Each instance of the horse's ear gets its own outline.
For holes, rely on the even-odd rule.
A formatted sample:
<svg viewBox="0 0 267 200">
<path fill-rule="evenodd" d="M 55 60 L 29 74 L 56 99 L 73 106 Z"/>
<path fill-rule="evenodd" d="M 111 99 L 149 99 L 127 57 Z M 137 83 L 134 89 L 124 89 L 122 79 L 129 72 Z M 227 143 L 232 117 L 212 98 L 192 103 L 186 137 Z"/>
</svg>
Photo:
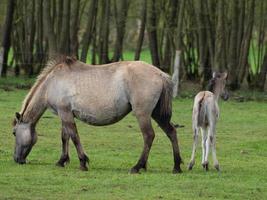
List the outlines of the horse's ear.
<svg viewBox="0 0 267 200">
<path fill-rule="evenodd" d="M 217 73 L 215 72 L 212 73 L 212 78 L 215 78 Z"/>
<path fill-rule="evenodd" d="M 223 80 L 224 78 L 226 80 L 228 77 L 228 73 L 226 72 L 222 73 Z"/>
<path fill-rule="evenodd" d="M 16 112 L 15 114 L 17 122 L 18 121 L 20 121 L 21 117 L 20 113 Z"/>
</svg>

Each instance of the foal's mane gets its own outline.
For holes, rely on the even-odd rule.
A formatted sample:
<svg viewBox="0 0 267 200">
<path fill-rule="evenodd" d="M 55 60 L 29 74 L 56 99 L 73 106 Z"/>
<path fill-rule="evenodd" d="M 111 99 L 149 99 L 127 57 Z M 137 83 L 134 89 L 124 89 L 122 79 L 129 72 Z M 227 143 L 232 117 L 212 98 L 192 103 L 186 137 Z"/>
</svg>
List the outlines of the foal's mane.
<svg viewBox="0 0 267 200">
<path fill-rule="evenodd" d="M 48 60 L 47 64 L 46 65 L 38 76 L 34 84 L 31 88 L 29 92 L 25 98 L 23 102 L 21 111 L 20 113 L 22 117 L 27 108 L 29 104 L 35 93 L 39 87 L 44 81 L 49 74 L 60 64 L 64 64 L 68 66 L 69 66 L 77 61 L 76 58 L 62 55 L 63 56 L 56 57 Z"/>
<path fill-rule="evenodd" d="M 216 82 L 215 78 L 211 78 L 213 79 L 210 79 L 208 85 L 207 86 L 207 90 L 213 93 L 214 93 L 215 86 Z"/>
</svg>

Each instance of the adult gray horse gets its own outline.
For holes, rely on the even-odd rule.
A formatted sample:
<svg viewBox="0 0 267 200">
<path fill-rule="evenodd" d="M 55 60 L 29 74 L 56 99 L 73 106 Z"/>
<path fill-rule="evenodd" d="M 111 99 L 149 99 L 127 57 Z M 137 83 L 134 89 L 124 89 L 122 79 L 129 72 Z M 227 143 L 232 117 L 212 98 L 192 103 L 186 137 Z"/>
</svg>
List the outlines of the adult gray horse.
<svg viewBox="0 0 267 200">
<path fill-rule="evenodd" d="M 168 75 L 151 65 L 140 61 L 127 61 L 95 66 L 93 65 L 88 65 L 70 57 L 62 57 L 59 59 L 50 61 L 38 78 L 23 102 L 21 111 L 17 113 L 14 122 L 14 134 L 16 138 L 16 143 L 14 155 L 14 160 L 18 163 L 22 164 L 26 162 L 25 160 L 37 140 L 37 134 L 35 128 L 38 121 L 47 108 L 49 108 L 60 117 L 62 124 L 62 154 L 56 165 L 64 167 L 69 160 L 69 138 L 71 138 L 76 148 L 80 162 L 80 170 L 88 170 L 87 165 L 89 160 L 85 153 L 81 145 L 74 118 L 76 118 L 92 125 L 100 126 L 112 124 L 117 122 L 132 111 L 136 117 L 143 135 L 144 143 L 143 151 L 136 165 L 131 168 L 131 173 L 138 173 L 141 168 L 146 169 L 146 165 L 150 149 L 155 135 L 151 123 L 151 117 L 155 120 L 167 135 L 172 144 L 174 161 L 173 173 L 181 172 L 180 166 L 181 160 L 177 138 L 176 131 L 174 127 L 170 121 L 172 113 L 172 83 Z"/>
</svg>

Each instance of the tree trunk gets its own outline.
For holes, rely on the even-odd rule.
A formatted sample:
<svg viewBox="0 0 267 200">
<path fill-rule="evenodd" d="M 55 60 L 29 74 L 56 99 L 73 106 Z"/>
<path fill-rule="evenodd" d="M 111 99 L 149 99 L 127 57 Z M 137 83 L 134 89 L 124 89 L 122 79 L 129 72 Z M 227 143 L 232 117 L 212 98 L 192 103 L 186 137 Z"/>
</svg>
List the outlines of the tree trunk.
<svg viewBox="0 0 267 200">
<path fill-rule="evenodd" d="M 53 28 L 51 16 L 50 14 L 51 6 L 50 0 L 45 0 L 43 3 L 44 12 L 43 10 L 44 16 L 44 29 L 45 37 L 46 37 L 48 41 L 49 51 L 49 57 L 54 56 L 58 53 L 57 50 L 58 50 L 57 46 L 57 42 L 55 33 Z"/>
<path fill-rule="evenodd" d="M 241 45 L 241 49 L 242 49 L 238 67 L 240 70 L 238 74 L 238 84 L 237 88 L 240 88 L 240 86 L 244 78 L 249 66 L 248 65 L 248 59 L 250 44 L 252 33 L 254 21 L 255 2 L 255 0 L 251 0 L 249 8 L 248 17 L 248 21 L 245 33 L 244 32 L 244 37 Z"/>
<path fill-rule="evenodd" d="M 149 46 L 151 54 L 152 60 L 152 64 L 155 66 L 159 67 L 160 65 L 160 61 L 158 49 L 157 32 L 156 11 L 155 4 L 155 0 L 147 0 L 147 29 L 149 41 Z"/>
<path fill-rule="evenodd" d="M 173 70 L 172 81 L 174 86 L 173 89 L 173 98 L 174 98 L 178 95 L 179 83 L 179 75 L 180 63 L 181 55 L 181 51 L 177 50 L 176 49 L 175 58 L 174 64 L 173 66 Z"/>
<path fill-rule="evenodd" d="M 2 62 L 0 62 L 0 75 L 2 76 L 6 76 L 7 71 L 8 59 L 8 55 L 11 43 L 11 33 L 12 29 L 13 17 L 16 0 L 9 0 L 8 3 L 7 7 L 7 11 L 4 28 L 3 31 L 3 35 L 2 42 L 0 50 L 2 51 L 2 54 L 0 53 L 0 61 L 2 60 Z"/>
<path fill-rule="evenodd" d="M 263 62 L 261 68 L 261 69 L 257 82 L 257 87 L 260 91 L 264 91 L 264 87 L 266 82 L 267 68 L 267 48 L 266 48 L 264 57 Z"/>
<path fill-rule="evenodd" d="M 86 29 L 82 37 L 82 43 L 81 41 L 82 48 L 81 55 L 80 57 L 81 61 L 85 62 L 87 61 L 87 57 L 88 51 L 91 41 L 93 34 L 92 35 L 94 29 L 96 17 L 98 4 L 97 5 L 97 0 L 91 0 L 90 3 L 88 13 L 87 24 Z"/>
<path fill-rule="evenodd" d="M 175 47 L 174 43 L 175 39 L 175 31 L 177 27 L 177 22 L 178 8 L 177 10 L 178 5 L 178 1 L 174 0 L 169 0 L 167 5 L 166 18 L 166 26 L 165 24 L 166 30 L 166 34 L 165 39 L 166 39 L 165 43 L 163 47 L 164 48 L 163 53 L 163 57 L 161 66 L 164 70 L 166 72 L 170 73 L 171 71 L 171 66 L 173 62 L 175 55 Z"/>
<path fill-rule="evenodd" d="M 101 0 L 102 11 L 100 28 L 99 33 L 99 50 L 100 64 L 109 63 L 109 59 L 108 54 L 109 50 L 108 46 L 109 40 L 108 42 L 109 36 L 109 26 L 110 8 L 110 0 L 103 0 L 102 2 Z"/>
<path fill-rule="evenodd" d="M 226 63 L 226 44 L 225 46 L 226 41 L 225 22 L 224 6 L 225 2 L 224 0 L 219 0 L 217 3 L 217 8 L 218 18 L 216 30 L 215 47 L 215 52 L 214 65 L 215 69 L 220 70 L 218 71 L 223 71 L 227 68 Z"/>
<path fill-rule="evenodd" d="M 205 26 L 206 28 L 205 20 L 205 16 L 203 13 L 203 5 L 201 1 L 197 1 L 196 4 L 196 11 L 197 23 L 198 35 L 198 39 L 199 47 L 198 45 L 199 57 L 199 64 L 200 68 L 202 71 L 203 78 L 202 83 L 203 89 L 210 78 L 212 73 L 211 66 L 209 56 L 208 42 L 206 39 L 206 33 Z"/>
<path fill-rule="evenodd" d="M 147 0 L 143 0 L 143 2 L 141 12 L 141 22 L 140 26 L 138 39 L 137 41 L 137 45 L 136 47 L 134 60 L 139 60 L 140 58 L 141 51 L 145 33 L 146 19 L 146 12 L 147 4 Z"/>
<path fill-rule="evenodd" d="M 117 32 L 115 45 L 114 54 L 112 60 L 112 62 L 116 62 L 119 61 L 122 55 L 123 45 L 123 40 L 124 38 L 126 21 L 129 3 L 128 4 L 128 0 L 119 1 L 119 3 L 118 5 L 116 0 L 114 2 L 114 4 L 116 9 L 114 9 L 117 14 L 116 13 L 117 18 L 116 22 L 116 30 Z M 116 5 L 120 6 L 119 7 L 118 10 Z"/>
<path fill-rule="evenodd" d="M 230 89 L 234 90 L 238 88 L 238 73 L 239 69 L 237 68 L 238 64 L 238 60 L 236 48 L 237 47 L 238 31 L 238 0 L 233 0 L 231 6 L 230 4 L 231 12 L 231 28 L 229 44 L 229 48 L 228 53 L 229 51 L 228 68 L 230 73 L 229 74 Z"/>
<path fill-rule="evenodd" d="M 62 54 L 66 55 L 70 55 L 70 11 L 71 7 L 70 0 L 64 0 L 63 11 L 62 29 L 60 36 L 59 48 L 59 52 Z"/>
<path fill-rule="evenodd" d="M 43 0 L 38 0 L 36 3 L 36 8 L 35 12 L 36 20 L 36 49 L 35 58 L 35 62 L 38 63 L 38 68 L 36 69 L 36 73 L 39 73 L 46 59 L 44 46 L 43 43 L 44 40 L 43 35 Z"/>
<path fill-rule="evenodd" d="M 25 10 L 24 14 L 25 14 L 24 20 L 25 32 L 24 51 L 24 55 L 25 65 L 27 72 L 28 75 L 31 76 L 34 74 L 34 70 L 33 65 L 34 67 L 33 58 L 34 48 L 35 30 L 34 14 L 35 4 L 35 0 L 31 0 L 31 2 L 28 1 L 26 5 L 25 3 Z"/>
<path fill-rule="evenodd" d="M 78 57 L 78 53 L 79 43 L 78 39 L 79 23 L 79 16 L 80 4 L 80 0 L 75 0 L 77 1 L 72 1 L 72 7 L 73 9 L 71 11 L 71 17 L 70 21 L 71 25 L 70 32 L 70 55 L 74 55 L 74 56 Z"/>
</svg>

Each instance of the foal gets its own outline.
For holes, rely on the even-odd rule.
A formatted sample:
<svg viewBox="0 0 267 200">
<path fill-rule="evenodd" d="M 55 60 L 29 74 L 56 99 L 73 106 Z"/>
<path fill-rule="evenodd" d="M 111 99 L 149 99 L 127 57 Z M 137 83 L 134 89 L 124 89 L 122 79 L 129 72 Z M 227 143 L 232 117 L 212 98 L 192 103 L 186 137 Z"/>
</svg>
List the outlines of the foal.
<svg viewBox="0 0 267 200">
<path fill-rule="evenodd" d="M 208 91 L 202 91 L 198 93 L 195 97 L 194 102 L 192 119 L 193 137 L 193 148 L 190 162 L 188 168 L 191 171 L 195 163 L 195 154 L 196 150 L 199 131 L 201 130 L 202 136 L 202 166 L 207 172 L 208 168 L 208 160 L 209 150 L 211 146 L 214 166 L 218 171 L 220 170 L 218 161 L 216 157 L 216 146 L 215 148 L 216 140 L 216 134 L 215 130 L 217 121 L 219 116 L 219 111 L 218 100 L 220 96 L 225 100 L 229 98 L 227 90 L 226 92 L 225 87 L 227 77 L 227 73 L 216 73 L 214 72 L 211 80 L 210 81 Z"/>
</svg>

